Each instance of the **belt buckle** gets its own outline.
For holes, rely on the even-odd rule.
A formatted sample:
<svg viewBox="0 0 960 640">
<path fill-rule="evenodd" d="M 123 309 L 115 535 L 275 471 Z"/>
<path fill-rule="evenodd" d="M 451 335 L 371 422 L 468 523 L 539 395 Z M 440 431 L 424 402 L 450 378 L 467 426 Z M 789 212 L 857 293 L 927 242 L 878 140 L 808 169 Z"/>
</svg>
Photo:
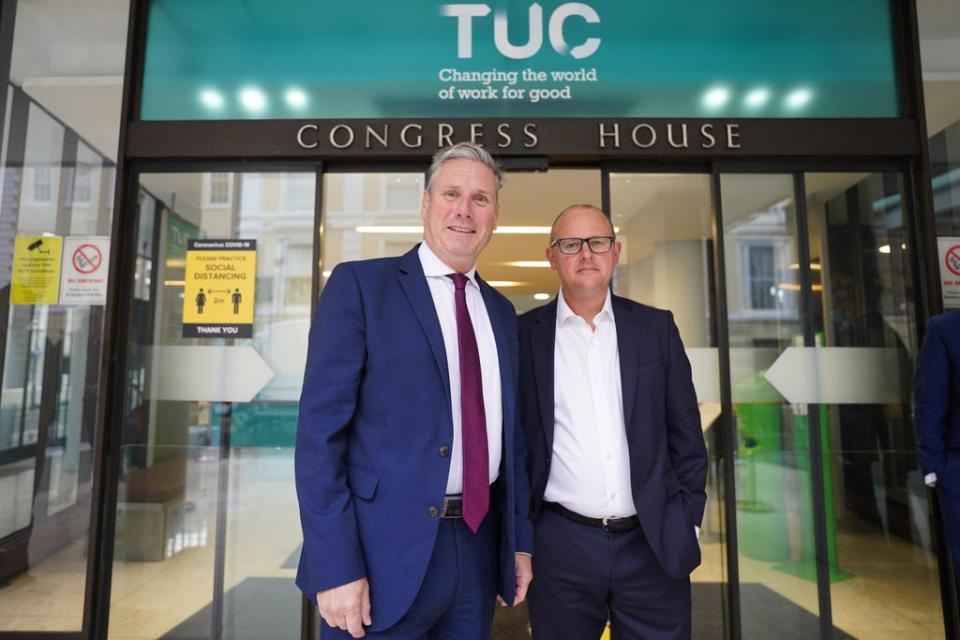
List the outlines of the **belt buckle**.
<svg viewBox="0 0 960 640">
<path fill-rule="evenodd" d="M 445 497 L 442 503 L 441 511 L 439 517 L 442 519 L 456 519 L 462 517 L 462 502 L 462 498 L 447 498 Z M 460 516 L 456 514 L 451 515 L 451 508 L 454 504 L 457 506 L 461 512 Z"/>
<path fill-rule="evenodd" d="M 609 532 L 609 522 L 608 522 L 610 518 L 606 517 L 602 517 L 601 520 L 601 530 L 605 532 Z"/>
</svg>

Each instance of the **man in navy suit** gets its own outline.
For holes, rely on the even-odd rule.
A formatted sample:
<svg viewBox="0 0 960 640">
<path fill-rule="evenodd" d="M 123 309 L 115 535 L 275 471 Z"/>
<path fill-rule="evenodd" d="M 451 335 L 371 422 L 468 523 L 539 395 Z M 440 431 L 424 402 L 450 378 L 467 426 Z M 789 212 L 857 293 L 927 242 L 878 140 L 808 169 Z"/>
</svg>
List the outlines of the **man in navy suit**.
<svg viewBox="0 0 960 640">
<path fill-rule="evenodd" d="M 927 485 L 936 488 L 956 567 L 960 572 L 960 311 L 951 311 L 930 319 L 926 326 L 926 333 L 917 360 L 915 375 L 916 424 L 919 431 L 918 448 L 922 471 Z"/>
<path fill-rule="evenodd" d="M 554 223 L 546 256 L 560 277 L 561 289 L 557 299 L 520 317 L 522 423 L 527 442 L 534 528 L 536 582 L 531 587 L 529 605 L 534 639 L 598 639 L 609 618 L 614 639 L 689 638 L 691 605 L 689 573 L 700 563 L 698 528 L 704 512 L 707 460 L 690 366 L 671 314 L 610 294 L 610 282 L 621 251 L 609 218 L 595 206 L 575 205 L 563 210 Z"/>
<path fill-rule="evenodd" d="M 510 303 L 475 274 L 476 259 L 489 240 L 499 214 L 500 169 L 483 148 L 464 142 L 437 153 L 430 169 L 421 209 L 425 240 L 402 257 L 343 263 L 336 267 L 326 282 L 311 329 L 296 444 L 296 481 L 304 540 L 296 584 L 320 609 L 323 639 L 369 636 L 380 639 L 490 639 L 495 597 L 515 605 L 524 599 L 531 578 L 532 530 L 528 519 L 529 491 L 516 404 L 517 346 L 515 313 Z"/>
</svg>

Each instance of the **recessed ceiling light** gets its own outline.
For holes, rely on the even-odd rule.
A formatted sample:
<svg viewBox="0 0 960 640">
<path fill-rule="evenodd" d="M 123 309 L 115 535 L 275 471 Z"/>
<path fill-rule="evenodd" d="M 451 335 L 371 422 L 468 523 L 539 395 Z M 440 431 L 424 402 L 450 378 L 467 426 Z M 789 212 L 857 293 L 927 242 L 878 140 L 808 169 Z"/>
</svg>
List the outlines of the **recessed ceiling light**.
<svg viewBox="0 0 960 640">
<path fill-rule="evenodd" d="M 769 90 L 762 88 L 758 88 L 750 91 L 744 99 L 745 105 L 750 108 L 760 108 L 769 102 L 770 94 Z"/>
<path fill-rule="evenodd" d="M 267 107 L 267 97 L 261 90 L 255 87 L 248 87 L 241 90 L 239 96 L 240 102 L 245 109 L 252 112 L 261 112 Z"/>
<path fill-rule="evenodd" d="M 295 109 L 301 109 L 307 105 L 308 101 L 308 96 L 302 89 L 296 88 L 290 88 L 285 93 L 285 100 L 289 106 Z"/>
<path fill-rule="evenodd" d="M 708 90 L 703 97 L 703 102 L 704 106 L 710 109 L 716 109 L 724 106 L 730 100 L 730 91 L 724 87 L 715 87 Z"/>
<path fill-rule="evenodd" d="M 812 99 L 813 94 L 811 90 L 804 88 L 797 89 L 788 94 L 785 99 L 785 105 L 791 109 L 799 109 L 805 107 Z"/>
<path fill-rule="evenodd" d="M 200 92 L 199 97 L 200 102 L 207 108 L 211 110 L 218 110 L 222 108 L 224 104 L 224 99 L 221 93 L 212 89 L 207 89 Z"/>
</svg>

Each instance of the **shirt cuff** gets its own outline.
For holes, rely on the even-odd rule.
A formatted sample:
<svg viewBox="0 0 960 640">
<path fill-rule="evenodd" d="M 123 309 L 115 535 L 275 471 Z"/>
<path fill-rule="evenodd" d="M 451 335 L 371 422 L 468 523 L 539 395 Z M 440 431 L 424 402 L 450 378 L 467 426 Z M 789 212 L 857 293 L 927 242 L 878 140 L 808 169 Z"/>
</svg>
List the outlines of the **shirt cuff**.
<svg viewBox="0 0 960 640">
<path fill-rule="evenodd" d="M 699 540 L 700 534 L 700 527 L 695 525 L 694 527 L 695 531 L 696 538 Z"/>
<path fill-rule="evenodd" d="M 924 483 L 929 487 L 935 487 L 937 483 L 937 475 L 934 471 L 924 476 Z"/>
<path fill-rule="evenodd" d="M 527 552 L 519 551 L 514 552 L 518 555 L 521 555 L 526 556 L 532 558 L 532 554 Z"/>
</svg>

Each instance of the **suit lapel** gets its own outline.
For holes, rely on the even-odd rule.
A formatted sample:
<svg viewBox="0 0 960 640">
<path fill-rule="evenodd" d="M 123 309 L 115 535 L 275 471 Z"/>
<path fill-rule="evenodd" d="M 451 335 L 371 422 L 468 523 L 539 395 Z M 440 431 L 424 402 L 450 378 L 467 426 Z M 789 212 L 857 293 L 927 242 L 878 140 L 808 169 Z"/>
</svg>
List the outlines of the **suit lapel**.
<svg viewBox="0 0 960 640">
<path fill-rule="evenodd" d="M 534 361 L 534 371 L 537 393 L 548 452 L 552 451 L 554 432 L 554 369 L 557 301 L 556 297 L 552 302 L 541 308 L 536 318 L 537 328 L 531 332 L 532 349 Z"/>
<path fill-rule="evenodd" d="M 619 357 L 621 378 L 621 387 L 623 399 L 624 421 L 629 427 L 636 395 L 636 372 L 638 367 L 640 354 L 638 339 L 638 324 L 631 308 L 623 303 L 617 296 L 612 296 L 612 304 L 617 332 L 618 353 Z"/>
<path fill-rule="evenodd" d="M 450 403 L 449 387 L 450 388 L 449 372 L 441 329 L 436 310 L 417 251 L 419 244 L 401 257 L 399 281 L 412 307 L 427 338 L 436 361 L 437 367 L 445 388 L 449 391 L 446 395 L 448 407 Z"/>
</svg>

